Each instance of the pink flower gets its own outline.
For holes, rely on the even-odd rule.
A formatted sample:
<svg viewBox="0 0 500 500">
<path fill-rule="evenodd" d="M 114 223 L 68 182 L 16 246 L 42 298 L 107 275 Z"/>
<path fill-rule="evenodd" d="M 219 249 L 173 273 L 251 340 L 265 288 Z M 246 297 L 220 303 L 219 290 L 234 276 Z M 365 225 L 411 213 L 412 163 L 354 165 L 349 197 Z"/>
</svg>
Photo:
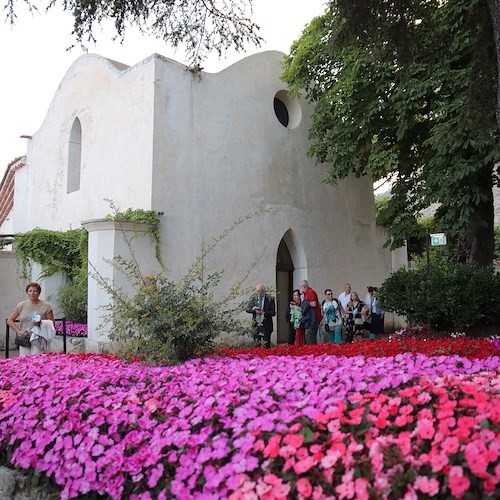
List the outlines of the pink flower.
<svg viewBox="0 0 500 500">
<path fill-rule="evenodd" d="M 425 404 L 429 402 L 432 398 L 429 393 L 425 392 L 423 392 L 417 396 L 417 402 L 420 404 Z"/>
<path fill-rule="evenodd" d="M 426 418 L 422 418 L 417 421 L 417 425 L 415 431 L 416 434 L 423 439 L 431 439 L 434 435 L 434 428 L 432 420 Z"/>
<path fill-rule="evenodd" d="M 154 412 L 158 409 L 158 405 L 159 401 L 155 398 L 149 398 L 145 403 L 145 407 L 150 411 L 153 413 Z"/>
<path fill-rule="evenodd" d="M 431 462 L 432 470 L 435 474 L 436 473 L 442 470 L 449 463 L 448 458 L 445 454 L 440 453 L 435 455 L 434 454 L 431 458 Z"/>
<path fill-rule="evenodd" d="M 452 436 L 453 437 L 449 437 L 445 438 L 441 444 L 443 451 L 449 455 L 451 455 L 457 453 L 460 447 L 460 443 L 458 439 L 456 437 Z"/>
<path fill-rule="evenodd" d="M 400 407 L 399 412 L 402 415 L 410 415 L 413 411 L 414 409 L 412 405 L 404 405 Z"/>
<path fill-rule="evenodd" d="M 311 456 L 309 456 L 299 461 L 294 465 L 294 469 L 295 473 L 300 475 L 309 470 L 317 464 L 316 460 Z"/>
<path fill-rule="evenodd" d="M 356 499 L 363 500 L 368 500 L 369 498 L 368 488 L 370 484 L 369 485 L 369 481 L 365 478 L 357 478 L 354 483 L 355 487 L 355 489 Z"/>
<path fill-rule="evenodd" d="M 313 491 L 312 485 L 308 479 L 303 477 L 298 480 L 296 486 L 298 493 L 302 495 L 302 496 L 306 498 L 310 497 Z"/>
<path fill-rule="evenodd" d="M 280 447 L 279 448 L 279 444 L 281 440 L 281 436 L 279 435 L 275 435 L 270 438 L 268 445 L 264 448 L 263 453 L 264 457 L 269 457 L 273 458 L 277 456 L 278 456 Z"/>
<path fill-rule="evenodd" d="M 304 436 L 300 434 L 288 434 L 284 437 L 283 442 L 286 444 L 295 448 L 300 448 L 302 445 L 304 440 Z"/>
<path fill-rule="evenodd" d="M 403 427 L 408 424 L 408 419 L 407 415 L 398 415 L 395 420 L 395 424 L 399 427 Z"/>
<path fill-rule="evenodd" d="M 436 479 L 423 476 L 418 476 L 413 484 L 414 489 L 419 491 L 430 496 L 435 496 L 439 491 L 439 483 Z"/>
<path fill-rule="evenodd" d="M 466 445 L 465 452 L 465 458 L 469 467 L 473 473 L 480 477 L 484 478 L 488 477 L 487 468 L 488 466 L 488 462 L 485 455 L 486 450 L 484 444 L 481 442 L 475 441 Z"/>
<path fill-rule="evenodd" d="M 343 482 L 337 486 L 336 486 L 335 490 L 339 496 L 339 499 L 341 500 L 345 498 L 350 499 L 354 498 L 355 492 L 355 485 L 354 481 L 350 480 L 351 481 L 344 481 L 343 479 Z"/>
<path fill-rule="evenodd" d="M 458 474 L 452 475 L 450 472 L 450 476 L 448 481 L 448 485 L 452 494 L 456 497 L 461 498 L 464 493 L 469 489 L 470 485 L 470 480 L 465 476 Z"/>
<path fill-rule="evenodd" d="M 405 494 L 403 498 L 403 500 L 418 500 L 418 497 L 415 491 L 411 485 L 409 483 L 407 487 L 407 491 Z"/>
<path fill-rule="evenodd" d="M 336 464 L 338 460 L 341 456 L 341 453 L 337 451 L 331 451 L 329 450 L 325 456 L 321 459 L 321 465 L 324 469 L 328 469 L 332 467 Z"/>
</svg>

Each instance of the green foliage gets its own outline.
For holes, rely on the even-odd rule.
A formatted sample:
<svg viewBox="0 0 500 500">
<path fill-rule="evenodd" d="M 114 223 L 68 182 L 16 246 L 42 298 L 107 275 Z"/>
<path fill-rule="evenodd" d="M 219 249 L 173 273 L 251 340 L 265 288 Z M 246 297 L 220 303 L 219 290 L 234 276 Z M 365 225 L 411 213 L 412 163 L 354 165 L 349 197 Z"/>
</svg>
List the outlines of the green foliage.
<svg viewBox="0 0 500 500">
<path fill-rule="evenodd" d="M 426 241 L 430 233 L 437 232 L 438 228 L 434 216 L 424 218 L 421 214 L 412 215 L 414 214 L 403 213 L 398 217 L 394 218 L 391 213 L 390 198 L 391 200 L 391 194 L 385 194 L 375 199 L 376 219 L 376 223 L 381 226 L 389 230 L 394 223 L 399 233 L 393 233 L 393 245 L 401 245 L 406 242 L 409 259 L 413 261 L 417 258 L 422 257 L 426 250 Z"/>
<path fill-rule="evenodd" d="M 390 201 L 391 196 L 390 193 L 385 193 L 375 197 L 376 224 L 385 228 L 387 223 L 385 219 L 384 214 Z"/>
<path fill-rule="evenodd" d="M 62 232 L 37 228 L 25 233 L 20 233 L 15 236 L 15 252 L 22 265 L 23 277 L 27 277 L 30 261 L 38 262 L 42 267 L 41 279 L 60 271 L 64 272 L 71 279 L 77 275 L 83 267 L 87 266 L 87 230 L 77 229 Z"/>
<path fill-rule="evenodd" d="M 73 322 L 87 324 L 88 282 L 87 269 L 82 268 L 81 272 L 71 281 L 60 287 L 57 295 L 59 304 L 66 319 Z"/>
<path fill-rule="evenodd" d="M 234 334 L 245 330 L 236 318 L 236 314 L 241 311 L 241 306 L 234 308 L 228 307 L 226 300 L 216 300 L 213 293 L 220 278 L 220 274 L 214 273 L 206 278 L 204 282 L 177 282 L 161 277 L 156 277 L 154 286 L 146 287 L 129 302 L 116 308 L 123 312 L 114 318 L 112 339 L 122 341 L 126 338 L 124 353 L 142 356 L 152 363 L 159 364 L 180 362 L 210 352 L 216 337 L 223 332 Z"/>
<path fill-rule="evenodd" d="M 486 324 L 498 322 L 497 313 L 500 309 L 500 274 L 496 274 L 491 268 L 470 264 L 450 264 L 445 259 L 435 260 L 430 264 L 429 275 L 425 265 L 422 261 L 417 269 L 407 270 L 402 268 L 390 275 L 384 282 L 379 291 L 381 302 L 386 311 L 393 312 L 406 317 L 409 321 L 426 323 L 430 320 L 432 325 L 440 329 L 451 329 L 459 331 L 477 324 Z"/>
<path fill-rule="evenodd" d="M 400 246 L 416 227 L 415 216 L 436 201 L 441 205 L 436 216 L 437 222 L 457 243 L 462 232 L 481 244 L 463 246 L 466 258 L 490 265 L 493 251 L 492 201 L 493 167 L 500 158 L 500 141 L 495 115 L 497 64 L 488 6 L 485 0 L 424 1 L 418 0 L 378 2 L 374 0 L 332 0 L 326 13 L 309 24 L 283 63 L 283 78 L 295 94 L 303 92 L 315 106 L 309 133 L 312 143 L 308 154 L 320 162 L 333 164 L 327 180 L 334 184 L 353 172 L 356 176 L 369 175 L 376 179 L 388 177 L 393 181 L 392 194 L 384 210 L 384 225 L 389 228 L 392 248 Z"/>
<path fill-rule="evenodd" d="M 150 225 L 149 233 L 152 241 L 155 247 L 155 254 L 158 261 L 163 268 L 164 266 L 161 256 L 160 235 L 159 231 L 160 221 L 158 212 L 153 210 L 135 209 L 129 208 L 122 212 L 117 209 L 112 201 L 108 200 L 113 210 L 113 214 L 106 214 L 106 219 L 119 222 L 122 221 L 130 221 L 145 222 Z"/>
</svg>

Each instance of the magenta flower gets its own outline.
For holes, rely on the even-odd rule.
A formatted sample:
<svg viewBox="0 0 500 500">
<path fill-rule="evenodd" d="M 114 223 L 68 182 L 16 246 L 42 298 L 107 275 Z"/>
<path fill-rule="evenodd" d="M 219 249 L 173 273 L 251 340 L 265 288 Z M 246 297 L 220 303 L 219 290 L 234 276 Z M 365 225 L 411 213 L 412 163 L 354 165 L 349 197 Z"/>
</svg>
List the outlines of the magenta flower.
<svg viewBox="0 0 500 500">
<path fill-rule="evenodd" d="M 392 357 L 367 358 L 360 356 L 345 357 L 329 355 L 290 357 L 196 359 L 179 366 L 158 368 L 96 355 L 65 356 L 44 355 L 0 361 L 0 446 L 12 456 L 11 463 L 14 467 L 37 469 L 60 485 L 62 498 L 74 498 L 88 494 L 98 494 L 112 498 L 172 498 L 247 498 L 254 497 L 285 498 L 289 496 L 364 498 L 367 493 L 383 499 L 393 487 L 407 495 L 432 495 L 437 482 L 442 495 L 461 495 L 460 488 L 467 482 L 486 495 L 495 490 L 500 474 L 496 428 L 499 417 L 497 406 L 499 358 L 468 359 L 455 356 L 428 357 L 422 354 L 398 354 Z M 419 480 L 409 484 L 404 472 L 411 469 Z"/>
</svg>

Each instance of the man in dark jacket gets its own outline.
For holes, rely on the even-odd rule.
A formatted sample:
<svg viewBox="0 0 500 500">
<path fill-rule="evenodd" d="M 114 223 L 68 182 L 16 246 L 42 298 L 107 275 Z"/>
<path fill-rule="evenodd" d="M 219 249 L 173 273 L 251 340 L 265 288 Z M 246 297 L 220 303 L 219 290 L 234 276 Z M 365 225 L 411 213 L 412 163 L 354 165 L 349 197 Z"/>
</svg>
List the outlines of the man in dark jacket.
<svg viewBox="0 0 500 500">
<path fill-rule="evenodd" d="M 246 312 L 252 314 L 254 333 L 254 341 L 260 344 L 264 339 L 266 348 L 270 348 L 270 338 L 273 331 L 273 318 L 276 314 L 275 307 L 275 300 L 266 294 L 265 286 L 259 283 L 256 287 L 256 293 L 251 299 Z"/>
</svg>

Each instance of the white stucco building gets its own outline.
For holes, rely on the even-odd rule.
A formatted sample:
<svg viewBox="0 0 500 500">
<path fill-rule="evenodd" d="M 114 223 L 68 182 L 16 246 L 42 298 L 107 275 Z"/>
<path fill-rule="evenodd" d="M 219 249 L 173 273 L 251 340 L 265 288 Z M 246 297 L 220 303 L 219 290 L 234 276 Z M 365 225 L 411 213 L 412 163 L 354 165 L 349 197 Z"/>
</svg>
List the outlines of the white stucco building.
<svg viewBox="0 0 500 500">
<path fill-rule="evenodd" d="M 348 280 L 363 298 L 368 285 L 379 285 L 394 267 L 404 264 L 403 259 L 383 248 L 387 233 L 376 225 L 371 178 L 350 178 L 333 187 L 322 183 L 329 166 L 317 166 L 307 155 L 311 108 L 306 102 L 290 98 L 280 77 L 281 52 L 266 52 L 248 57 L 217 74 L 191 71 L 186 67 L 156 54 L 131 67 L 93 55 L 80 56 L 70 67 L 55 94 L 42 126 L 28 143 L 27 165 L 16 172 L 13 232 L 23 232 L 37 227 L 58 230 L 80 227 L 82 221 L 100 219 L 110 212 L 108 198 L 122 210 L 130 207 L 161 211 L 162 258 L 173 277 L 185 271 L 199 253 L 202 245 L 230 225 L 237 217 L 262 208 L 280 208 L 277 212 L 252 219 L 235 229 L 209 258 L 211 267 L 224 270 L 223 287 L 240 280 L 255 263 L 246 281 L 250 285 L 261 282 L 278 290 L 278 309 L 274 342 L 286 341 L 287 331 L 284 316 L 291 291 L 301 279 L 307 279 L 322 299 L 326 286 L 340 292 Z M 92 232 L 90 257 L 97 266 L 101 255 L 112 256 L 121 250 L 111 227 Z M 93 328 L 100 322 L 97 306 L 109 299 L 95 288 L 89 292 L 90 350 L 95 348 Z M 146 273 L 158 268 L 147 248 L 143 255 Z"/>
</svg>

